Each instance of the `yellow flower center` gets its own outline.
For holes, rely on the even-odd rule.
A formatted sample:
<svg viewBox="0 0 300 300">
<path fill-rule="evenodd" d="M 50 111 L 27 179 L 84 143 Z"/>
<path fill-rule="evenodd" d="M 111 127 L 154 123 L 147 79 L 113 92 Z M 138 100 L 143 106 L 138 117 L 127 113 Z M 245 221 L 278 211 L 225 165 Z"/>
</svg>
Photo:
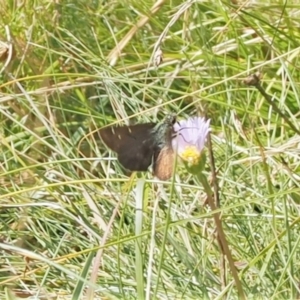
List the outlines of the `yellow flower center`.
<svg viewBox="0 0 300 300">
<path fill-rule="evenodd" d="M 187 162 L 188 162 L 189 165 L 195 165 L 199 163 L 200 158 L 201 154 L 195 146 L 187 146 L 184 151 L 180 154 L 180 157 Z"/>
</svg>

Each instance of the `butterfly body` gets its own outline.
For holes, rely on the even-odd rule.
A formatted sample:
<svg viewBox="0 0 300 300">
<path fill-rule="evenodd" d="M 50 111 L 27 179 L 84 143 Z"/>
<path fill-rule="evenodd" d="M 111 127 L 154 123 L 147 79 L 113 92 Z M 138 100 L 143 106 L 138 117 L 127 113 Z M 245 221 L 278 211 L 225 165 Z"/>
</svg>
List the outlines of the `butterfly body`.
<svg viewBox="0 0 300 300">
<path fill-rule="evenodd" d="M 165 180 L 171 177 L 173 169 L 174 156 L 172 146 L 172 139 L 174 135 L 174 131 L 173 126 L 176 120 L 175 115 L 170 115 L 161 123 L 148 123 L 125 126 L 113 126 L 101 129 L 100 129 L 99 133 L 103 141 L 109 148 L 117 153 L 119 162 L 127 169 L 133 171 L 146 171 L 151 164 L 153 164 L 153 173 L 160 179 Z"/>
</svg>

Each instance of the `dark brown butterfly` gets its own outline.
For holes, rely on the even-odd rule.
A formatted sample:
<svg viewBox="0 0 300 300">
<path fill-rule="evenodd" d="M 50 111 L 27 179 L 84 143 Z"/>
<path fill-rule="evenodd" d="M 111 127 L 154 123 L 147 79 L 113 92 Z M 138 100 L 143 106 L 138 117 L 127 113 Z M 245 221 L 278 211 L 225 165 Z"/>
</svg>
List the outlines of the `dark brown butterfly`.
<svg viewBox="0 0 300 300">
<path fill-rule="evenodd" d="M 170 178 L 173 172 L 174 156 L 174 152 L 172 146 L 172 139 L 175 135 L 173 126 L 176 121 L 176 116 L 172 114 L 167 116 L 162 123 L 148 123 L 125 126 L 114 126 L 103 128 L 98 131 L 103 141 L 109 148 L 117 153 L 119 162 L 127 169 L 133 171 L 147 171 L 148 167 L 152 164 L 154 175 L 162 180 L 166 180 Z"/>
</svg>

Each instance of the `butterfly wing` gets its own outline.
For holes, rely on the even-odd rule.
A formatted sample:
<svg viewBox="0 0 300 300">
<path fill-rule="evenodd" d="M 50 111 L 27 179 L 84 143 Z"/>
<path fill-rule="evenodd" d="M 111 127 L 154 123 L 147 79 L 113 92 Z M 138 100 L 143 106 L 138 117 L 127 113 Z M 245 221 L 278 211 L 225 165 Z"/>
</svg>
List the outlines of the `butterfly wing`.
<svg viewBox="0 0 300 300">
<path fill-rule="evenodd" d="M 144 124 L 138 124 L 130 126 L 114 126 L 101 129 L 99 133 L 103 141 L 109 148 L 117 153 L 119 162 L 123 165 L 126 169 L 134 171 L 146 171 L 151 163 L 153 156 L 155 148 L 155 138 L 153 129 L 156 124 L 154 123 L 146 123 Z"/>
<path fill-rule="evenodd" d="M 175 156 L 172 147 L 167 145 L 161 149 L 157 150 L 155 153 L 153 163 L 153 172 L 155 176 L 161 180 L 168 180 L 172 175 L 174 166 Z"/>
</svg>

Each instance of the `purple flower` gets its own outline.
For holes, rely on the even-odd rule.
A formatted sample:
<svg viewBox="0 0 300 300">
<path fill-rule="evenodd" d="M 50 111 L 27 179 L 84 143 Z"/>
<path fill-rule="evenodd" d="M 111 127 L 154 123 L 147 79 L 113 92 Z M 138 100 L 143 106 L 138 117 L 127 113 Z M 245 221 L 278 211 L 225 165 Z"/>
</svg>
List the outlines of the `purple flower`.
<svg viewBox="0 0 300 300">
<path fill-rule="evenodd" d="M 172 141 L 173 148 L 183 160 L 191 166 L 194 165 L 198 165 L 200 160 L 201 154 L 204 148 L 207 135 L 210 130 L 210 119 L 205 121 L 205 118 L 197 117 L 192 117 L 186 120 L 182 120 L 174 124 L 174 129 L 177 135 Z"/>
</svg>

